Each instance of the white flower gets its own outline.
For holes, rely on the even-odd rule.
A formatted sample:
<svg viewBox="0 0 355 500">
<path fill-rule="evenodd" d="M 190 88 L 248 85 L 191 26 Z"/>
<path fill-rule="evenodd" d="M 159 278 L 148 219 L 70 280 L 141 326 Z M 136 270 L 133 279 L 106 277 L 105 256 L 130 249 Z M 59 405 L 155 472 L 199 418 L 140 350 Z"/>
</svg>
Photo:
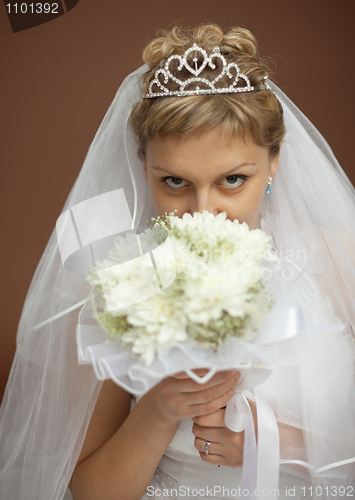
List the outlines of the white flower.
<svg viewBox="0 0 355 500">
<path fill-rule="evenodd" d="M 273 261 L 270 238 L 260 230 L 249 230 L 247 224 L 228 220 L 225 212 L 217 216 L 206 211 L 192 215 L 186 214 L 181 218 L 171 215 L 157 221 L 156 225 L 138 236 L 129 232 L 126 238 L 118 237 L 104 262 L 98 262 L 87 279 L 94 286 L 100 299 L 106 298 L 107 302 L 117 304 L 128 299 L 132 305 L 123 309 L 107 312 L 107 306 L 102 306 L 106 313 L 101 322 L 115 335 L 114 317 L 119 318 L 117 333 L 146 364 L 151 364 L 158 353 L 165 354 L 175 343 L 189 340 L 188 331 L 195 332 L 193 338 L 215 348 L 219 345 L 218 329 L 221 325 L 225 336 L 231 334 L 243 335 L 246 340 L 258 329 L 270 305 L 268 295 L 263 292 L 261 260 Z M 166 229 L 168 229 L 175 264 L 176 280 L 158 294 L 154 289 L 156 282 L 155 272 L 161 273 L 173 261 L 165 245 L 165 252 L 161 252 L 157 272 L 152 267 L 150 258 L 139 260 L 139 265 L 128 264 L 143 254 L 149 257 L 149 252 L 164 242 L 167 236 Z M 150 298 L 139 300 L 143 295 Z"/>
</svg>

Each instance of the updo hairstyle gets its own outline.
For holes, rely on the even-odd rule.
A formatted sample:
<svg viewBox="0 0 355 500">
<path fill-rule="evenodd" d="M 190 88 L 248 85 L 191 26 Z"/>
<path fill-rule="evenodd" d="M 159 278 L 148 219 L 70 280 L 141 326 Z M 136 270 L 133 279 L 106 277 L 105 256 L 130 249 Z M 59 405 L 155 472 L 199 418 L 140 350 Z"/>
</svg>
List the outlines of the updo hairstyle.
<svg viewBox="0 0 355 500">
<path fill-rule="evenodd" d="M 273 92 L 268 89 L 259 91 L 206 95 L 196 95 L 180 97 L 159 97 L 143 99 L 133 107 L 130 117 L 130 122 L 138 141 L 138 154 L 141 159 L 145 158 L 147 142 L 155 137 L 183 139 L 218 126 L 222 127 L 223 132 L 229 133 L 232 137 L 241 136 L 246 140 L 251 139 L 258 145 L 268 147 L 270 158 L 277 156 L 285 131 L 282 107 Z M 228 63 L 236 63 L 243 74 L 248 77 L 252 86 L 262 85 L 267 74 L 267 67 L 257 55 L 257 46 L 255 38 L 247 29 L 239 28 L 232 29 L 224 34 L 221 28 L 215 25 L 203 25 L 193 29 L 176 27 L 148 44 L 143 53 L 143 60 L 150 68 L 143 78 L 143 93 L 148 93 L 149 85 L 158 69 L 163 67 L 168 57 L 176 54 L 181 55 L 195 43 L 206 51 L 209 56 L 217 46 Z M 213 81 L 221 69 L 221 65 L 214 70 L 207 66 L 198 76 Z M 188 55 L 188 62 L 193 67 L 193 58 L 198 57 L 198 65 L 203 61 L 200 52 L 194 51 Z M 226 75 L 214 85 L 219 88 L 230 86 L 230 80 Z M 182 71 L 176 72 L 177 64 L 169 68 L 175 76 L 181 80 L 184 75 Z M 176 90 L 176 83 L 170 80 L 166 86 L 171 90 Z M 192 75 L 185 70 L 187 79 Z"/>
</svg>

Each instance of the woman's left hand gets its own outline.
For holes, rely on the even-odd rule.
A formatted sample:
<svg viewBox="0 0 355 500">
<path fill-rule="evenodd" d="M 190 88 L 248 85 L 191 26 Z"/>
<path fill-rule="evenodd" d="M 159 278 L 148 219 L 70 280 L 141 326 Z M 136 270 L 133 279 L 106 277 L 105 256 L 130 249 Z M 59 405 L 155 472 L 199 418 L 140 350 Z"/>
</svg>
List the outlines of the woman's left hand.
<svg viewBox="0 0 355 500">
<path fill-rule="evenodd" d="M 233 468 L 242 467 L 243 463 L 244 432 L 235 432 L 229 429 L 225 424 L 225 409 L 223 408 L 211 414 L 192 418 L 194 422 L 192 431 L 195 436 L 195 448 L 199 451 L 201 459 L 206 462 L 216 465 L 221 465 Z M 256 436 L 257 438 L 257 427 L 256 406 L 253 401 L 248 400 L 250 405 L 253 417 Z M 206 442 L 210 442 L 207 455 L 205 451 L 206 447 Z"/>
</svg>

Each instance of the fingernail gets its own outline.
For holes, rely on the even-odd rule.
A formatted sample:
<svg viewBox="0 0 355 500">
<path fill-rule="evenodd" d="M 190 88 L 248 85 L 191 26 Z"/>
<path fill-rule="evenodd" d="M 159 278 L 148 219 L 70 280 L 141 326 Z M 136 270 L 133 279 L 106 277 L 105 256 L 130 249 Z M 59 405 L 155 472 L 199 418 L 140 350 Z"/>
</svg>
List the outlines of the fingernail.
<svg viewBox="0 0 355 500">
<path fill-rule="evenodd" d="M 232 389 L 228 391 L 228 395 L 231 396 L 233 396 L 235 394 L 235 390 L 233 389 Z"/>
<path fill-rule="evenodd" d="M 240 374 L 237 370 L 234 375 L 235 382 L 236 381 L 238 381 L 240 377 Z"/>
</svg>

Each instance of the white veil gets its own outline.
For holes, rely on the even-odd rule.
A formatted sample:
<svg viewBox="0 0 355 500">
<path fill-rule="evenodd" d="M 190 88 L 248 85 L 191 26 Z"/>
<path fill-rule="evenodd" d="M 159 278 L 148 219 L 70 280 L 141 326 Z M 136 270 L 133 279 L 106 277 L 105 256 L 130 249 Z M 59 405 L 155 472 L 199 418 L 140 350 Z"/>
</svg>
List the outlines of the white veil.
<svg viewBox="0 0 355 500">
<path fill-rule="evenodd" d="M 103 237 L 100 225 L 107 214 L 94 211 L 79 220 L 75 216 L 75 207 L 86 200 L 123 189 L 131 217 L 131 228 L 135 229 L 155 214 L 141 162 L 137 157 L 135 139 L 128 123 L 129 114 L 133 104 L 142 98 L 142 76 L 147 67 L 142 67 L 127 77 L 118 91 L 90 147 L 82 169 L 63 209 L 59 225 L 52 235 L 41 259 L 27 296 L 19 327 L 16 353 L 0 413 L 0 498 L 4 500 L 62 500 L 82 446 L 86 431 L 101 385 L 95 377 L 92 367 L 78 365 L 75 329 L 80 308 L 86 302 L 90 289 L 84 278 L 94 260 L 101 258 Z M 355 320 L 355 226 L 355 192 L 327 144 L 309 121 L 277 88 L 275 93 L 283 105 L 287 132 L 282 148 L 278 173 L 273 183 L 273 192 L 264 201 L 260 215 L 260 226 L 273 237 L 276 250 L 304 269 L 318 287 L 325 323 L 342 321 L 346 326 L 342 333 L 325 332 L 311 339 L 301 366 L 290 370 L 280 382 L 276 379 L 273 383 L 277 398 L 274 409 L 278 421 L 304 429 L 305 447 L 285 442 L 281 451 L 282 467 L 290 473 L 304 477 L 306 464 L 311 472 L 317 469 L 313 484 L 351 485 L 355 475 L 355 464 L 349 461 L 355 456 L 354 326 Z M 60 237 L 63 224 L 72 230 Z"/>
</svg>

